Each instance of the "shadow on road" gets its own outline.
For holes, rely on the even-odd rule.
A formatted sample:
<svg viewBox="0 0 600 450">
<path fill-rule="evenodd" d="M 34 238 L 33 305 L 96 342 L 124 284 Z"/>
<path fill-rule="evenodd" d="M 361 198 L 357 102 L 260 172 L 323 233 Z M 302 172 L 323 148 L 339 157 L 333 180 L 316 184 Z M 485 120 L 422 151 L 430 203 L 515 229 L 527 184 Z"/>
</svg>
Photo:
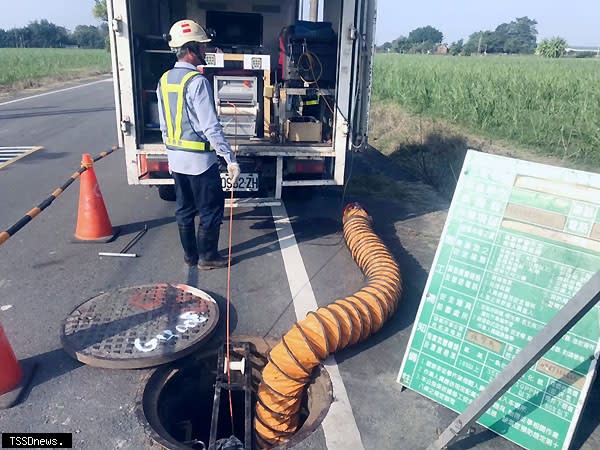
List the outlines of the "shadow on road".
<svg viewBox="0 0 600 450">
<path fill-rule="evenodd" d="M 26 157 L 19 160 L 19 164 L 29 164 L 36 163 L 40 161 L 49 160 L 56 160 L 61 159 L 67 157 L 72 157 L 72 153 L 68 152 L 54 152 L 50 151 L 46 148 L 31 154 Z"/>
<path fill-rule="evenodd" d="M 21 119 L 36 117 L 41 117 L 63 115 L 71 115 L 91 113 L 110 111 L 115 111 L 114 105 L 109 107 L 84 108 L 76 109 L 68 109 L 53 111 L 41 111 L 21 113 L 7 114 L 0 114 L 0 120 Z"/>
<path fill-rule="evenodd" d="M 170 224 L 175 224 L 175 218 L 176 217 L 172 216 L 144 221 L 134 222 L 126 224 L 116 225 L 120 231 L 120 236 L 123 236 L 140 232 L 147 226 L 149 230 L 155 228 Z"/>
</svg>

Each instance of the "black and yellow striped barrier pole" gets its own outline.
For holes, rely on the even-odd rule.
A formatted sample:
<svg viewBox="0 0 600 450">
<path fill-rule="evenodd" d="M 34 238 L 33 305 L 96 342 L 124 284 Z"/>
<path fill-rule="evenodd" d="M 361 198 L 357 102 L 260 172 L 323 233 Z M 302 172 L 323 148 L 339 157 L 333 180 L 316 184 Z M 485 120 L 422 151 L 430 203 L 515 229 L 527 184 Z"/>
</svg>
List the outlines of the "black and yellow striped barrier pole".
<svg viewBox="0 0 600 450">
<path fill-rule="evenodd" d="M 37 216 L 53 202 L 57 198 L 76 180 L 88 169 L 88 167 L 82 166 L 78 171 L 74 172 L 66 182 L 62 186 L 58 188 L 48 197 L 37 206 L 28 211 L 22 218 L 7 230 L 0 232 L 0 246 Z M 93 161 L 96 162 L 102 159 L 116 151 L 119 147 L 113 147 L 111 150 L 102 152 L 93 158 Z"/>
</svg>

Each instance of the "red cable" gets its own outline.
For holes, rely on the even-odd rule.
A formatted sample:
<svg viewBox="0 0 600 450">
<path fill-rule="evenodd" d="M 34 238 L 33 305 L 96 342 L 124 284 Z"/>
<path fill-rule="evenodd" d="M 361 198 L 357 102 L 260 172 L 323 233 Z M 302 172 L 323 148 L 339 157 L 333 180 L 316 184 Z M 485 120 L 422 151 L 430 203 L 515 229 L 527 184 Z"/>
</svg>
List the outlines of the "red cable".
<svg viewBox="0 0 600 450">
<path fill-rule="evenodd" d="M 231 384 L 230 365 L 231 360 L 230 359 L 230 295 L 231 273 L 232 247 L 232 235 L 233 213 L 233 206 L 230 204 L 229 233 L 228 267 L 227 286 L 227 320 L 226 318 L 227 335 L 226 339 L 227 343 L 227 347 L 226 351 L 227 355 L 227 368 L 228 384 Z M 233 432 L 233 410 L 231 389 L 228 389 L 229 395 L 229 405 L 232 428 Z M 231 191 L 230 201 L 233 202 L 233 185 Z"/>
<path fill-rule="evenodd" d="M 231 384 L 230 363 L 231 363 L 230 354 L 230 302 L 231 296 L 230 292 L 231 280 L 232 243 L 233 210 L 234 190 L 233 183 L 230 190 L 230 206 L 229 229 L 228 258 L 227 290 L 226 334 L 227 371 L 228 384 Z M 233 433 L 234 424 L 233 417 L 233 406 L 231 389 L 228 389 L 229 397 L 229 404 L 232 432 Z M 235 125 L 234 142 L 234 147 L 237 147 L 237 111 L 235 105 L 231 104 L 234 108 Z"/>
</svg>

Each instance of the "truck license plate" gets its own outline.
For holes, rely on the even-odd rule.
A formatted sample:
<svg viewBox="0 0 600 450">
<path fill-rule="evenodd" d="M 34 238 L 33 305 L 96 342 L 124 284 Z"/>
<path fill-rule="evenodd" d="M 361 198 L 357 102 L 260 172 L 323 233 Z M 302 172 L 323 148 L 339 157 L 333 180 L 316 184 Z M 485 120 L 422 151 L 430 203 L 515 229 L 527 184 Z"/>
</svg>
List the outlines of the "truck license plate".
<svg viewBox="0 0 600 450">
<path fill-rule="evenodd" d="M 233 191 L 258 191 L 259 189 L 258 173 L 242 173 L 233 187 Z M 221 178 L 222 186 L 223 190 L 230 191 L 232 187 L 231 179 L 229 177 L 227 173 L 221 173 Z"/>
</svg>

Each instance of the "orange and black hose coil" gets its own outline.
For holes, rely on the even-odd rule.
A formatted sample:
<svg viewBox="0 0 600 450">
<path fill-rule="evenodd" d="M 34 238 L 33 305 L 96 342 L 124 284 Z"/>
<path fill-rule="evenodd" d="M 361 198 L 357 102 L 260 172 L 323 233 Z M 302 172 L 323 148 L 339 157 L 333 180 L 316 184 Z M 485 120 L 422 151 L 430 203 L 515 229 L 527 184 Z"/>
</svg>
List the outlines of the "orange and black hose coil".
<svg viewBox="0 0 600 450">
<path fill-rule="evenodd" d="M 262 373 L 262 380 L 258 389 L 255 416 L 255 427 L 258 444 L 264 448 L 284 443 L 298 430 L 300 408 L 305 388 L 310 379 L 313 369 L 331 354 L 348 346 L 356 344 L 377 332 L 396 310 L 402 289 L 399 267 L 388 249 L 372 230 L 371 219 L 367 212 L 357 203 L 346 207 L 343 214 L 343 230 L 345 239 L 352 256 L 368 279 L 367 285 L 357 292 L 308 314 L 305 319 L 294 324 L 268 355 L 269 361 Z"/>
</svg>

